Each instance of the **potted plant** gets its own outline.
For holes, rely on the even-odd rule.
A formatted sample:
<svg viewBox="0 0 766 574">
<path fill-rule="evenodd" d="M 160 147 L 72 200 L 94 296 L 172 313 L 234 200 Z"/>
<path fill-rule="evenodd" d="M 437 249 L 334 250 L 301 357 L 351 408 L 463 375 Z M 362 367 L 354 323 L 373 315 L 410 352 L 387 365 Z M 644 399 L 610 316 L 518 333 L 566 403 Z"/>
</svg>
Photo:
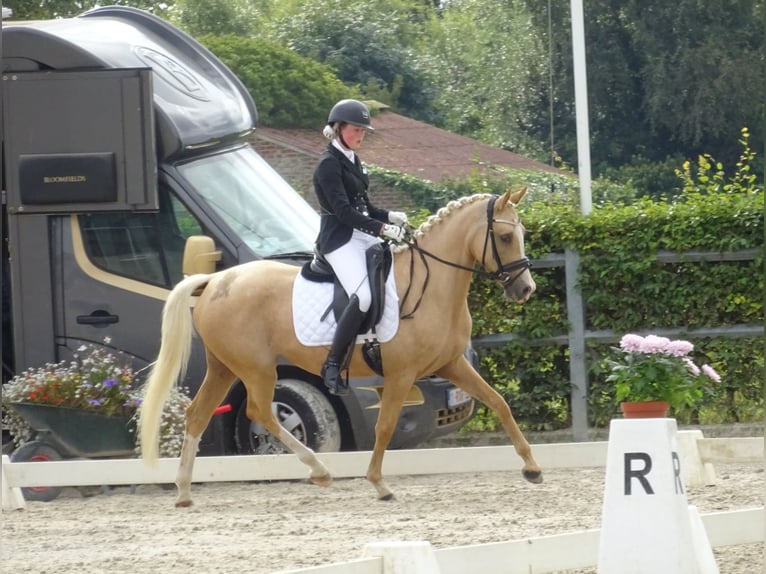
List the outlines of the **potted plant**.
<svg viewBox="0 0 766 574">
<path fill-rule="evenodd" d="M 77 351 L 72 360 L 30 369 L 15 376 L 4 386 L 2 396 L 2 419 L 9 429 L 16 447 L 20 447 L 34 438 L 54 448 L 65 456 L 92 457 L 128 456 L 139 453 L 136 438 L 135 414 L 141 402 L 141 389 L 136 375 L 125 358 L 103 346 L 83 345 Z M 174 457 L 179 455 L 185 426 L 185 411 L 191 399 L 181 390 L 175 388 L 165 405 L 161 427 L 160 456 Z M 105 345 L 111 343 L 107 337 Z"/>
<path fill-rule="evenodd" d="M 711 392 L 711 385 L 720 381 L 720 375 L 709 365 L 705 364 L 699 367 L 689 355 L 695 349 L 693 344 L 684 340 L 671 340 L 665 337 L 650 335 L 644 337 L 634 334 L 625 334 L 619 344 L 620 359 L 607 361 L 611 371 L 606 380 L 615 384 L 615 399 L 621 402 L 621 408 L 626 418 L 664 417 L 670 408 L 695 407 Z M 648 412 L 634 414 L 635 409 Z"/>
</svg>

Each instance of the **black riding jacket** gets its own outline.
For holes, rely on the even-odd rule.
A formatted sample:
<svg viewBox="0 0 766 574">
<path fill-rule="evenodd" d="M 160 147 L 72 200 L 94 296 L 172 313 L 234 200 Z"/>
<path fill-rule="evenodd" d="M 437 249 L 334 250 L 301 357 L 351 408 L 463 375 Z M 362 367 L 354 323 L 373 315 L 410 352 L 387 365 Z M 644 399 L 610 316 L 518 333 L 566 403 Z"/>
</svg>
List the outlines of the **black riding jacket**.
<svg viewBox="0 0 766 574">
<path fill-rule="evenodd" d="M 323 254 L 330 253 L 350 240 L 354 229 L 379 237 L 383 225 L 388 222 L 388 210 L 376 207 L 370 202 L 367 192 L 369 185 L 369 178 L 357 155 L 354 164 L 331 143 L 322 154 L 314 173 L 313 180 L 316 194 L 321 208 L 320 229 L 316 242 L 319 253 Z"/>
</svg>

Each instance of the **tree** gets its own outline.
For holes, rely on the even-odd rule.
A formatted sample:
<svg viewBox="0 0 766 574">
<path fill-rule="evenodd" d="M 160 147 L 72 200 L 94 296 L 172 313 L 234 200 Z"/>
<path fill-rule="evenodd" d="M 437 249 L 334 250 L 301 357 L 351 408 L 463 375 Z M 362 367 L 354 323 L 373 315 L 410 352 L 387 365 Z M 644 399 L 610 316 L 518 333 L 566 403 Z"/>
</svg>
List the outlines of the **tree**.
<svg viewBox="0 0 766 574">
<path fill-rule="evenodd" d="M 174 22 L 190 34 L 196 36 L 207 34 L 232 34 L 245 36 L 250 34 L 254 29 L 253 23 L 255 16 L 252 9 L 246 0 L 178 0 L 173 16 Z"/>
<path fill-rule="evenodd" d="M 626 4 L 635 29 L 633 37 L 638 51 L 642 54 L 641 79 L 645 87 L 644 105 L 647 110 L 653 135 L 668 139 L 671 146 L 696 153 L 718 149 L 717 156 L 727 161 L 737 158 L 738 150 L 733 136 L 741 127 L 748 126 L 759 141 L 763 141 L 762 125 L 764 84 L 764 68 L 763 1 L 757 0 L 677 0 L 656 5 L 649 11 L 641 0 L 632 0 Z"/>
<path fill-rule="evenodd" d="M 48 19 L 74 17 L 94 7 L 104 5 L 96 0 L 9 0 L 3 4 L 12 9 L 14 20 Z M 108 5 L 117 5 L 130 6 L 146 10 L 162 17 L 167 17 L 175 4 L 175 0 L 165 0 L 161 1 L 149 0 L 109 0 Z"/>
<path fill-rule="evenodd" d="M 545 47 L 523 3 L 515 0 L 464 0 L 446 4 L 438 21 L 433 22 L 429 30 L 428 41 L 421 46 L 426 58 L 428 69 L 439 87 L 435 105 L 442 116 L 447 129 L 499 146 L 545 160 L 547 156 L 542 143 L 537 137 L 541 126 L 547 125 L 547 73 Z"/>
<path fill-rule="evenodd" d="M 249 91 L 256 103 L 260 123 L 267 126 L 321 128 L 332 105 L 340 99 L 358 96 L 357 92 L 343 84 L 333 73 L 329 67 L 298 55 L 288 49 L 273 42 L 229 35 L 222 36 L 206 35 L 198 38 L 237 75 Z"/>
<path fill-rule="evenodd" d="M 423 71 L 415 47 L 422 30 L 422 23 L 436 13 L 435 9 L 421 1 L 407 0 L 369 0 L 362 2 L 355 0 L 309 0 L 302 2 L 284 2 L 280 7 L 271 4 L 263 9 L 273 18 L 262 31 L 301 55 L 331 66 L 341 80 L 350 85 L 357 85 L 366 98 L 379 100 L 390 105 L 401 112 L 426 121 L 434 120 L 429 114 L 434 91 L 433 82 Z"/>
<path fill-rule="evenodd" d="M 736 135 L 742 127 L 750 127 L 756 141 L 763 142 L 762 123 L 764 83 L 763 70 L 763 33 L 759 15 L 763 13 L 763 0 L 659 0 L 655 2 L 603 0 L 584 3 L 589 116 L 591 133 L 591 158 L 596 171 L 632 162 L 635 157 L 657 161 L 679 154 L 685 155 L 711 152 L 729 162 L 737 157 Z M 554 83 L 553 120 L 557 141 L 556 147 L 571 164 L 576 156 L 570 8 L 569 0 L 550 0 L 551 66 Z M 538 34 L 547 36 L 549 13 L 543 3 L 527 0 Z"/>
</svg>

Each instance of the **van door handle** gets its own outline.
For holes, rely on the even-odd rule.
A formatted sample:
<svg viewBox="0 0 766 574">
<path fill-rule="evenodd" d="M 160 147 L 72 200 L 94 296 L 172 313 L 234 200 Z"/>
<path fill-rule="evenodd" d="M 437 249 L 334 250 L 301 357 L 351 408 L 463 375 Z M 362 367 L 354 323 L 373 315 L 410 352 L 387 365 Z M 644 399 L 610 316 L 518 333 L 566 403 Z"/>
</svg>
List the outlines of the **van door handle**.
<svg viewBox="0 0 766 574">
<path fill-rule="evenodd" d="M 88 315 L 80 315 L 76 317 L 76 321 L 78 324 L 91 325 L 105 325 L 117 323 L 119 321 L 119 317 L 102 310 L 98 310 Z"/>
</svg>

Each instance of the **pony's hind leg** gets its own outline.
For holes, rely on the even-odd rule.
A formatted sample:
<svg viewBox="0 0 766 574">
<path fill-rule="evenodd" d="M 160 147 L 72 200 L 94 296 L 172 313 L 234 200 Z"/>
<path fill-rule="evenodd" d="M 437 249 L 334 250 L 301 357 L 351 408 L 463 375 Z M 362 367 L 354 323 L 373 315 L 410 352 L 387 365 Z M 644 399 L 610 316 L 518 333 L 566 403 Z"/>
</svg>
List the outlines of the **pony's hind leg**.
<svg viewBox="0 0 766 574">
<path fill-rule="evenodd" d="M 464 356 L 461 356 L 437 371 L 438 375 L 449 380 L 489 407 L 494 412 L 498 415 L 517 453 L 523 460 L 522 474 L 526 480 L 535 484 L 543 482 L 542 471 L 532 455 L 531 448 L 515 420 L 510 408 L 502 396 L 489 385 L 473 368 Z"/>
<path fill-rule="evenodd" d="M 268 370 L 264 369 L 255 377 L 244 382 L 247 390 L 247 415 L 249 419 L 258 423 L 280 440 L 285 447 L 296 455 L 298 459 L 310 468 L 310 481 L 320 486 L 328 486 L 332 484 L 332 477 L 328 469 L 316 456 L 313 450 L 302 443 L 281 425 L 271 409 L 276 381 L 275 369 Z"/>
<path fill-rule="evenodd" d="M 179 467 L 176 478 L 177 494 L 176 507 L 187 507 L 192 505 L 191 488 L 192 472 L 201 436 L 208 425 L 215 409 L 225 398 L 230 387 L 236 378 L 234 374 L 214 356 L 210 352 L 206 352 L 207 364 L 206 375 L 200 388 L 186 411 L 186 430 L 181 451 Z"/>
</svg>

